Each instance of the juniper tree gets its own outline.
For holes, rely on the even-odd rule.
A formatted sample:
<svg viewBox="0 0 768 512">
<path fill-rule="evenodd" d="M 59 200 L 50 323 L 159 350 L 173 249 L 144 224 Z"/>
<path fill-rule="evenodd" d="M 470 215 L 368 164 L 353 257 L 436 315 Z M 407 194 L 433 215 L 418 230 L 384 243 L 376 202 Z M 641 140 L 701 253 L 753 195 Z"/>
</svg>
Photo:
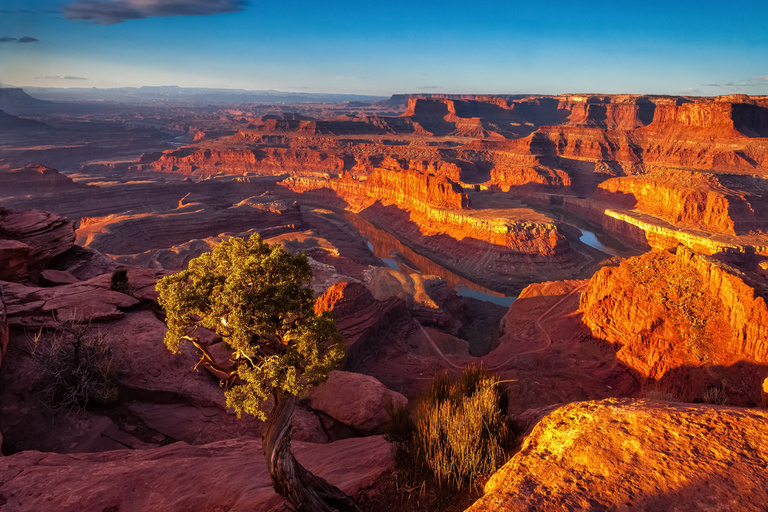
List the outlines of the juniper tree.
<svg viewBox="0 0 768 512">
<path fill-rule="evenodd" d="M 294 256 L 277 244 L 270 246 L 256 234 L 247 239 L 233 237 L 189 262 L 188 269 L 158 281 L 159 302 L 166 312 L 167 332 L 164 342 L 172 352 L 179 352 L 180 343 L 191 342 L 201 354 L 196 367 L 208 366 L 221 376 L 228 405 L 240 415 L 247 413 L 266 421 L 262 437 L 263 451 L 275 490 L 300 511 L 358 510 L 353 501 L 341 491 L 305 470 L 295 459 L 290 449 L 290 427 L 297 395 L 305 388 L 323 383 L 330 372 L 343 362 L 345 345 L 329 313 L 315 314 L 311 287 L 312 273 L 305 254 Z M 199 326 L 215 331 L 232 351 L 232 359 L 226 362 L 217 361 L 195 333 Z"/>
</svg>

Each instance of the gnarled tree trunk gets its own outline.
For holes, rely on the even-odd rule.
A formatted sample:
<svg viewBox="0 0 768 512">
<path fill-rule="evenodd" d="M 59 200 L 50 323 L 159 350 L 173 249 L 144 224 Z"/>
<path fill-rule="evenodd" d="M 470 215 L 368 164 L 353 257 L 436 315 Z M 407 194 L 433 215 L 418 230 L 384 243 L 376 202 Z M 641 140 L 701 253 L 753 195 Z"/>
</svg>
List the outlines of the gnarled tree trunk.
<svg viewBox="0 0 768 512">
<path fill-rule="evenodd" d="M 296 397 L 292 395 L 277 396 L 275 405 L 268 418 L 262 436 L 262 447 L 275 491 L 283 497 L 300 512 L 360 512 L 352 499 L 339 489 L 311 473 L 298 463 L 290 450 L 290 441 L 291 421 L 295 408 Z"/>
</svg>

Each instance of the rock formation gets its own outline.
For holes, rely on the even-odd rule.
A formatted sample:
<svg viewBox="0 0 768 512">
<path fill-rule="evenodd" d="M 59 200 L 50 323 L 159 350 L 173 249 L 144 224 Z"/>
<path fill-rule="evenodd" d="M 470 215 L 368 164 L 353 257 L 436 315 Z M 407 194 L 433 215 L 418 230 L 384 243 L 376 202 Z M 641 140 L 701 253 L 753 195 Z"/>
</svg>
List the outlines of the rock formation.
<svg viewBox="0 0 768 512">
<path fill-rule="evenodd" d="M 485 486 L 485 495 L 468 510 L 472 512 L 510 511 L 615 510 L 652 511 L 661 510 L 696 511 L 709 509 L 752 511 L 763 510 L 768 499 L 763 461 L 768 454 L 765 427 L 768 415 L 764 410 L 681 404 L 665 402 L 610 399 L 598 402 L 576 402 L 557 409 L 539 422 L 510 461 L 494 474 Z"/>
<path fill-rule="evenodd" d="M 147 510 L 182 512 L 194 510 L 277 511 L 285 508 L 285 503 L 273 490 L 259 440 L 232 439 L 199 446 L 178 443 L 158 448 L 139 450 L 120 450 L 91 454 L 81 453 L 68 455 L 30 451 L 0 458 L 0 472 L 2 476 L 5 505 L 15 510 L 26 511 L 51 509 L 51 499 L 56 499 L 56 509 L 65 512 L 77 512 L 85 510 L 119 510 L 123 512 L 137 512 Z M 381 436 L 343 440 L 328 444 L 293 443 L 296 458 L 311 471 L 359 499 L 381 474 L 392 468 L 390 448 Z"/>
<path fill-rule="evenodd" d="M 388 409 L 405 407 L 409 401 L 401 394 L 387 389 L 383 384 L 373 377 L 357 373 L 342 371 L 335 371 L 330 373 L 327 381 L 321 386 L 311 389 L 309 393 L 309 404 L 312 409 L 319 411 L 348 427 L 364 435 L 383 433 L 389 422 Z"/>
<path fill-rule="evenodd" d="M 74 223 L 55 214 L 36 210 L 17 211 L 0 208 L 0 278 L 18 280 L 26 279 L 30 274 L 35 274 L 44 269 L 51 259 L 71 248 L 75 241 Z"/>
<path fill-rule="evenodd" d="M 643 379 L 659 380 L 671 372 L 670 382 L 678 380 L 678 391 L 700 397 L 709 385 L 730 388 L 736 403 L 757 404 L 760 400 L 760 384 L 768 371 L 768 311 L 765 304 L 768 291 L 765 281 L 730 265 L 679 246 L 674 253 L 657 251 L 626 260 L 619 267 L 605 267 L 594 275 L 581 299 L 584 323 L 591 328 L 593 335 L 616 345 L 618 358 Z M 760 365 L 747 379 L 739 375 L 737 363 L 751 363 Z"/>
</svg>

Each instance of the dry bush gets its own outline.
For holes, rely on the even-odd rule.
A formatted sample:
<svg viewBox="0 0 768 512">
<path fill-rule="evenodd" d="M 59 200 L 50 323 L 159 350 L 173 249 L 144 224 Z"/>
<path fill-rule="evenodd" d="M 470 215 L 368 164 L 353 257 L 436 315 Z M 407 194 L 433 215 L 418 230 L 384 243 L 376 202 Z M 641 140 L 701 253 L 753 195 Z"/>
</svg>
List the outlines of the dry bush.
<svg viewBox="0 0 768 512">
<path fill-rule="evenodd" d="M 127 272 L 127 269 L 123 267 L 119 267 L 111 274 L 110 286 L 110 290 L 115 291 L 126 294 L 129 294 L 130 290 Z"/>
<path fill-rule="evenodd" d="M 94 403 L 109 404 L 117 400 L 119 392 L 119 384 L 117 360 L 106 338 L 101 331 L 88 324 L 81 324 L 74 322 L 60 322 L 52 333 L 44 337 L 40 332 L 35 338 L 34 358 L 42 377 L 42 393 L 49 406 L 55 409 L 81 409 Z"/>
<path fill-rule="evenodd" d="M 432 478 L 439 487 L 460 490 L 467 485 L 474 486 L 478 477 L 492 474 L 506 459 L 506 452 L 512 439 L 506 415 L 506 394 L 500 385 L 498 378 L 491 376 L 480 367 L 469 366 L 458 380 L 451 380 L 446 373 L 439 374 L 434 378 L 431 388 L 418 402 L 412 416 L 404 409 L 391 411 L 392 423 L 388 439 L 392 443 L 395 461 L 399 468 L 413 475 L 426 475 Z"/>
<path fill-rule="evenodd" d="M 648 399 L 668 401 L 680 401 L 679 397 L 678 397 L 673 393 L 655 389 L 644 391 L 644 397 Z"/>
<path fill-rule="evenodd" d="M 702 401 L 705 403 L 719 405 L 727 405 L 728 401 L 728 398 L 724 388 L 721 386 L 710 386 L 703 392 L 702 397 Z"/>
</svg>

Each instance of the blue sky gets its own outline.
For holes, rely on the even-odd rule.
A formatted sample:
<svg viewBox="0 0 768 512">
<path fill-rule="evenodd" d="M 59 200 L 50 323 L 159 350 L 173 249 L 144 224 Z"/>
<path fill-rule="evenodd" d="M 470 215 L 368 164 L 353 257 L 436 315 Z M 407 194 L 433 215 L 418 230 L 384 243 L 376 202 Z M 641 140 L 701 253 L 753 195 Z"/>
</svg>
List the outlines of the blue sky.
<svg viewBox="0 0 768 512">
<path fill-rule="evenodd" d="M 106 87 L 158 85 L 355 93 L 385 95 L 408 92 L 465 93 L 534 93 L 553 94 L 571 92 L 714 95 L 736 93 L 768 95 L 768 1 L 739 2 L 738 8 L 708 1 L 495 2 L 345 1 L 325 3 L 315 1 L 197 0 L 5 0 L 0 3 L 0 82 L 17 86 Z"/>
</svg>

